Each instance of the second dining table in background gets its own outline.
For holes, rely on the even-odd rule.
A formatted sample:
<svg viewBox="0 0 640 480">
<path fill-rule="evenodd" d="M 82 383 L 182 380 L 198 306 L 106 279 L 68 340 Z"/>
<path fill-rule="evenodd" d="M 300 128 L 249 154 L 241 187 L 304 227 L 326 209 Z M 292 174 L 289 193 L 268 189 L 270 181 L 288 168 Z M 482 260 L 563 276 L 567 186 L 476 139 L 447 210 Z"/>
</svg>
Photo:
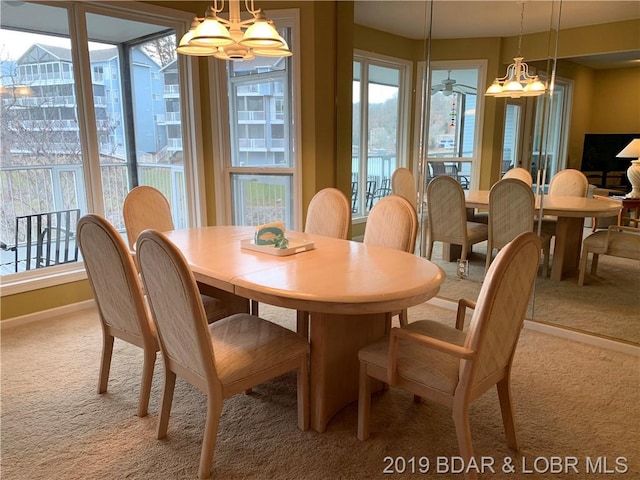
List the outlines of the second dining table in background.
<svg viewBox="0 0 640 480">
<path fill-rule="evenodd" d="M 543 214 L 557 217 L 556 233 L 555 243 L 553 249 L 553 260 L 550 278 L 555 281 L 561 281 L 564 275 L 577 271 L 579 263 L 583 234 L 584 218 L 589 217 L 607 217 L 618 216 L 621 207 L 613 202 L 602 199 L 552 195 L 545 195 L 542 200 Z M 489 190 L 465 191 L 465 203 L 468 208 L 488 209 L 489 201 Z M 536 209 L 540 208 L 540 195 L 536 195 Z"/>
<path fill-rule="evenodd" d="M 287 256 L 278 256 L 241 248 L 241 240 L 251 238 L 255 231 L 253 227 L 215 226 L 170 231 L 166 235 L 182 251 L 199 283 L 243 299 L 249 299 L 281 307 L 310 312 L 310 342 L 311 428 L 323 432 L 331 418 L 341 409 L 358 398 L 358 349 L 385 335 L 389 313 L 425 302 L 437 294 L 445 276 L 439 267 L 419 256 L 387 248 L 371 246 L 357 242 L 298 232 L 287 232 L 287 237 L 314 242 L 315 249 Z"/>
</svg>

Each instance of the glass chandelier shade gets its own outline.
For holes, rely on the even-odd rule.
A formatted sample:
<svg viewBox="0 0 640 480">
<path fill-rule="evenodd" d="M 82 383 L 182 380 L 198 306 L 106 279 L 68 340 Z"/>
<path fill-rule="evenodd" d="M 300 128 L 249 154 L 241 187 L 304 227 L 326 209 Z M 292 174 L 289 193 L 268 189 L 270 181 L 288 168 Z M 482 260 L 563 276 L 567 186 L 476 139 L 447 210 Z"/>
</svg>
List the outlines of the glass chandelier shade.
<svg viewBox="0 0 640 480">
<path fill-rule="evenodd" d="M 218 16 L 224 7 L 224 0 L 220 0 L 220 8 L 217 0 L 213 0 L 215 4 L 208 6 L 205 18 L 194 18 L 190 30 L 183 35 L 176 50 L 179 54 L 195 56 L 212 56 L 225 60 L 250 60 L 256 56 L 275 57 L 283 57 L 292 55 L 287 44 L 277 31 L 272 22 L 268 21 L 262 11 L 253 7 L 253 0 L 245 0 L 246 10 L 254 17 L 247 20 L 241 20 L 239 0 L 229 0 L 229 20 Z"/>
</svg>

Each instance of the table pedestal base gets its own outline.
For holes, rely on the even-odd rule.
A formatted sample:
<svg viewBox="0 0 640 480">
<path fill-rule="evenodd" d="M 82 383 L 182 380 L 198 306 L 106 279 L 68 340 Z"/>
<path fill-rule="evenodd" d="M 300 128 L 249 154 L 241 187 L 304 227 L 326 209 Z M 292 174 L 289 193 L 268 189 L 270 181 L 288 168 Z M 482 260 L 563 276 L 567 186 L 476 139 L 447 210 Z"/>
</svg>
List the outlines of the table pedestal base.
<svg viewBox="0 0 640 480">
<path fill-rule="evenodd" d="M 550 279 L 554 281 L 560 281 L 567 274 L 573 273 L 578 270 L 582 241 L 584 218 L 580 217 L 558 217 L 556 227 L 555 244 L 553 250 L 553 259 Z"/>
<path fill-rule="evenodd" d="M 311 361 L 310 372 L 311 376 L 310 427 L 319 432 L 324 432 L 330 419 L 343 408 L 358 399 L 359 363 L 357 355 L 359 349 L 384 336 L 386 327 L 385 314 L 347 315 L 311 313 L 310 327 Z M 380 390 L 383 384 L 373 386 Z"/>
</svg>

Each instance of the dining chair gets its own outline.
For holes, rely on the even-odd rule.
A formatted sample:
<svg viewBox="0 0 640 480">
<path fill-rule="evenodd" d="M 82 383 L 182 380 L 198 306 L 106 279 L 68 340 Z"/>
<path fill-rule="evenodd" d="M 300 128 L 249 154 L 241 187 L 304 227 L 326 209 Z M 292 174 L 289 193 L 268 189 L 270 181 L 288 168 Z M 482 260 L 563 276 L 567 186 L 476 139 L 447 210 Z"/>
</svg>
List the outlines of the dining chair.
<svg viewBox="0 0 640 480">
<path fill-rule="evenodd" d="M 370 437 L 371 379 L 377 379 L 413 393 L 416 401 L 428 400 L 451 408 L 460 454 L 466 466 L 474 455 L 468 410 L 472 402 L 496 384 L 507 444 L 511 449 L 518 450 L 510 384 L 511 370 L 516 347 L 530 298 L 540 258 L 540 242 L 534 232 L 526 232 L 517 237 L 500 251 L 491 265 L 476 302 L 460 298 L 458 305 L 455 328 L 440 322 L 428 320 L 414 321 L 404 328 L 393 328 L 387 337 L 359 350 L 360 372 L 357 437 L 364 441 Z M 474 310 L 467 332 L 463 331 L 467 307 Z M 477 479 L 477 473 L 472 469 L 464 476 L 468 479 Z"/>
<path fill-rule="evenodd" d="M 532 177 L 529 171 L 521 167 L 517 167 L 506 170 L 501 179 L 510 179 L 515 178 L 520 180 L 525 183 L 531 188 L 532 182 Z M 467 220 L 479 223 L 489 223 L 489 212 L 478 212 L 474 209 L 467 209 Z"/>
<path fill-rule="evenodd" d="M 407 199 L 416 210 L 417 212 L 417 189 L 413 173 L 408 168 L 400 167 L 393 171 L 391 179 L 391 184 L 392 194 L 399 195 Z"/>
<path fill-rule="evenodd" d="M 607 230 L 598 231 L 591 234 L 583 240 L 579 272 L 578 285 L 583 286 L 585 277 L 589 252 L 592 254 L 591 275 L 596 275 L 598 264 L 599 254 L 607 255 L 634 260 L 640 260 L 640 228 L 622 226 L 614 225 L 610 225 Z"/>
<path fill-rule="evenodd" d="M 588 179 L 581 171 L 574 169 L 564 169 L 556 173 L 551 179 L 547 195 L 552 196 L 565 196 L 586 197 L 588 193 Z M 541 234 L 549 237 L 549 245 L 551 242 L 551 238 L 556 235 L 557 221 L 557 216 L 543 215 L 541 222 L 541 227 L 538 229 L 537 220 L 534 224 L 535 230 L 540 230 Z M 543 276 L 547 277 L 549 259 L 548 261 L 548 254 L 545 258 Z"/>
<path fill-rule="evenodd" d="M 350 202 L 341 190 L 334 188 L 324 188 L 316 193 L 312 199 L 307 210 L 307 214 L 304 231 L 307 233 L 327 236 L 346 240 L 348 236 L 349 228 L 351 224 L 351 214 L 352 212 Z M 308 339 L 309 317 L 309 312 L 301 311 L 297 311 L 297 332 Z"/>
<path fill-rule="evenodd" d="M 517 167 L 506 171 L 502 178 L 503 179 L 508 179 L 515 178 L 520 180 L 525 183 L 531 188 L 533 181 L 531 173 L 528 170 L 521 167 Z"/>
<path fill-rule="evenodd" d="M 102 355 L 98 386 L 98 393 L 105 393 L 107 389 L 114 342 L 118 338 L 143 349 L 143 371 L 137 411 L 137 416 L 144 417 L 147 413 L 156 355 L 159 350 L 155 328 L 149 314 L 137 270 L 126 244 L 116 229 L 103 217 L 93 214 L 89 214 L 80 218 L 78 224 L 77 239 L 98 310 L 103 336 Z"/>
<path fill-rule="evenodd" d="M 520 180 L 515 178 L 501 180 L 494 184 L 489 193 L 489 213 L 487 250 L 485 272 L 487 272 L 491 263 L 494 249 L 499 251 L 521 233 L 533 231 L 533 226 L 535 211 L 535 199 L 531 187 Z"/>
<path fill-rule="evenodd" d="M 427 259 L 431 260 L 434 242 L 438 241 L 462 246 L 461 260 L 466 260 L 467 252 L 472 245 L 488 239 L 488 224 L 468 221 L 463 187 L 451 177 L 443 176 L 438 176 L 428 184 L 426 192 L 428 224 L 427 235 Z"/>
<path fill-rule="evenodd" d="M 136 242 L 140 233 L 146 229 L 152 229 L 163 232 L 174 230 L 174 225 L 169 202 L 162 192 L 152 186 L 136 186 L 126 195 L 123 205 L 123 215 L 130 252 L 136 253 Z M 209 323 L 227 316 L 230 312 L 222 299 L 203 293 L 202 298 Z"/>
<path fill-rule="evenodd" d="M 297 425 L 302 431 L 309 428 L 309 382 L 308 373 L 309 343 L 294 332 L 262 318 L 246 313 L 235 314 L 208 325 L 206 316 L 194 276 L 182 254 L 162 233 L 146 229 L 138 238 L 138 259 L 152 317 L 156 326 L 164 367 L 164 386 L 156 438 L 163 439 L 167 434 L 176 379 L 178 375 L 207 395 L 207 411 L 198 474 L 200 478 L 209 478 L 224 399 L 291 371 L 297 371 Z"/>
<path fill-rule="evenodd" d="M 415 209 L 405 197 L 393 194 L 383 198 L 375 204 L 368 216 L 363 239 L 364 245 L 372 245 L 385 247 L 412 253 L 414 252 L 418 226 L 418 219 Z M 400 326 L 408 323 L 407 309 L 397 312 L 392 312 L 387 320 L 390 328 L 392 316 L 399 315 Z"/>
</svg>

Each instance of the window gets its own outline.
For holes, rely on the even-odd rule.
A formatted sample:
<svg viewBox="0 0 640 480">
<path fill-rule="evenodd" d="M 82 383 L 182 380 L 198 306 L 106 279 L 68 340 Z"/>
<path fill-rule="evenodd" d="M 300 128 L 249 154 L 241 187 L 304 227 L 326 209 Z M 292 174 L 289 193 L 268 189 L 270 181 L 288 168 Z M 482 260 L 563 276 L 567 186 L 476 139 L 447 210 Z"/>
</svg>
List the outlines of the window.
<svg viewBox="0 0 640 480">
<path fill-rule="evenodd" d="M 466 190 L 474 187 L 479 181 L 479 170 L 481 134 L 482 122 L 477 120 L 482 118 L 484 84 L 486 61 L 463 61 L 443 62 L 431 61 L 430 66 L 431 84 L 431 93 L 429 105 L 429 118 L 426 125 L 427 181 L 439 175 L 447 175 L 457 179 Z M 421 68 L 424 76 L 425 64 Z"/>
<path fill-rule="evenodd" d="M 406 165 L 405 159 L 407 152 L 408 99 L 410 88 L 409 71 L 411 62 L 360 52 L 354 55 L 352 151 L 352 209 L 354 217 L 364 217 L 380 198 L 390 193 L 390 181 L 392 173 L 397 167 Z"/>
<path fill-rule="evenodd" d="M 213 106 L 211 111 L 229 112 L 228 126 L 223 113 L 216 120 L 225 124 L 220 130 L 228 130 L 228 134 L 220 137 L 220 159 L 217 165 L 219 190 L 224 192 L 225 198 L 218 202 L 220 223 L 253 226 L 274 221 L 283 221 L 288 229 L 300 228 L 301 221 L 300 206 L 300 181 L 299 174 L 300 156 L 299 145 L 300 131 L 298 118 L 299 100 L 296 96 L 299 91 L 298 84 L 297 34 L 298 11 L 267 12 L 268 18 L 272 19 L 294 53 L 293 57 L 274 58 L 257 56 L 252 60 L 237 62 L 222 62 L 216 59 L 210 60 L 211 74 L 219 79 L 221 96 L 211 100 L 219 102 L 221 106 Z"/>
<path fill-rule="evenodd" d="M 191 154 L 183 150 L 182 135 L 190 137 L 192 125 L 181 122 L 181 83 L 187 79 L 188 72 L 181 72 L 174 54 L 176 31 L 188 24 L 187 15 L 173 12 L 170 17 L 161 9 L 147 5 L 143 8 L 135 3 L 113 7 L 87 2 L 49 6 L 24 2 L 2 5 L 2 26 L 0 36 L 4 57 L 0 58 L 2 122 L 0 129 L 2 156 L 0 171 L 2 209 L 0 213 L 1 275 L 15 274 L 16 280 L 45 278 L 52 272 L 78 271 L 78 265 L 68 264 L 42 268 L 41 262 L 23 257 L 28 235 L 18 227 L 17 217 L 71 209 L 100 213 L 123 232 L 122 203 L 128 191 L 138 184 L 154 185 L 169 198 L 176 226 L 186 226 L 196 219 L 186 205 L 192 204 L 189 175 L 193 175 L 196 165 L 188 165 Z M 76 17 L 77 25 L 86 25 L 86 30 L 71 34 L 68 25 L 68 14 Z M 30 19 L 47 18 L 47 32 L 36 26 Z M 38 288 L 38 282 L 31 282 L 26 288 Z M 45 228 L 38 234 L 46 239 L 48 234 Z M 69 234 L 75 249 L 72 225 Z M 57 278 L 76 280 L 77 275 Z"/>
</svg>

